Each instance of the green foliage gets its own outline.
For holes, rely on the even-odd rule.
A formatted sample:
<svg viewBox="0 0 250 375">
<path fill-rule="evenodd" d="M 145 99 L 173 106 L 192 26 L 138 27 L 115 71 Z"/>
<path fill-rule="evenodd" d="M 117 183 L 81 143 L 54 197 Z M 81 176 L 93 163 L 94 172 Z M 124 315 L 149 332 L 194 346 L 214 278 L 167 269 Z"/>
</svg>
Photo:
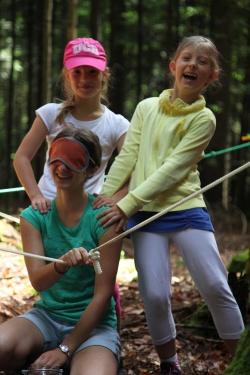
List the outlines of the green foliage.
<svg viewBox="0 0 250 375">
<path fill-rule="evenodd" d="M 240 342 L 235 356 L 232 362 L 225 372 L 224 371 L 224 375 L 249 375 L 250 373 L 250 344 L 249 346 L 250 340 L 250 327 L 248 326 L 245 331 L 240 340 Z"/>
<path fill-rule="evenodd" d="M 248 313 L 249 295 L 250 271 L 250 250 L 246 249 L 239 252 L 233 256 L 228 266 L 228 280 L 230 287 L 237 302 L 241 311 L 244 322 L 246 322 Z"/>
<path fill-rule="evenodd" d="M 239 143 L 241 134 L 250 133 L 249 106 L 250 79 L 248 66 L 250 54 L 249 33 L 249 15 L 250 9 L 249 0 L 230 2 L 223 0 L 216 4 L 203 0 L 198 2 L 182 0 L 177 1 L 155 0 L 140 1 L 134 0 L 122 0 L 118 2 L 104 0 L 99 3 L 98 23 L 99 27 L 98 34 L 107 50 L 112 71 L 118 66 L 118 73 L 114 76 L 115 86 L 113 97 L 122 97 L 119 106 L 116 110 L 130 119 L 138 101 L 149 96 L 156 96 L 169 85 L 168 66 L 169 59 L 182 37 L 193 34 L 201 34 L 212 38 L 222 54 L 221 59 L 222 72 L 221 77 L 222 85 L 206 92 L 208 106 L 215 112 L 218 123 L 217 130 L 213 139 L 213 149 L 229 146 L 225 144 L 229 138 L 231 145 Z M 17 181 L 11 165 L 5 165 L 5 158 L 15 152 L 22 138 L 29 128 L 35 116 L 35 109 L 44 104 L 40 96 L 41 84 L 43 20 L 42 3 L 28 0 L 10 2 L 6 0 L 1 0 L 0 33 L 0 143 L 2 152 L 0 161 L 2 171 L 10 171 L 11 177 L 5 180 L 6 187 Z M 53 89 L 52 98 L 60 97 L 57 84 L 62 64 L 63 48 L 66 42 L 68 20 L 67 1 L 53 0 L 52 35 L 52 64 L 51 85 Z M 248 215 L 250 211 L 249 195 L 250 191 L 249 177 L 246 172 L 242 184 L 235 184 L 230 191 L 230 199 Z M 91 36 L 90 21 L 91 1 L 83 0 L 77 4 L 78 27 L 77 36 Z M 215 165 L 207 163 L 203 171 L 204 180 L 212 175 L 214 168 L 224 170 L 223 163 L 215 161 Z M 249 160 L 248 150 L 244 150 L 240 155 L 242 162 Z M 43 157 L 36 162 L 37 171 L 42 169 Z M 225 17 L 228 25 L 226 29 L 221 24 Z M 220 195 L 219 188 L 214 195 L 219 201 Z M 122 60 L 118 58 L 122 52 Z"/>
<path fill-rule="evenodd" d="M 194 329 L 195 331 L 198 327 L 200 333 L 206 337 L 208 337 L 216 335 L 216 330 L 214 326 L 213 320 L 211 315 L 206 304 L 200 304 L 202 305 L 198 306 L 196 310 L 189 316 L 185 318 L 185 324 L 189 327 Z"/>
<path fill-rule="evenodd" d="M 250 278 L 250 249 L 246 249 L 241 251 L 232 257 L 232 258 L 228 266 L 228 271 L 232 273 L 236 273 L 247 274 Z"/>
</svg>

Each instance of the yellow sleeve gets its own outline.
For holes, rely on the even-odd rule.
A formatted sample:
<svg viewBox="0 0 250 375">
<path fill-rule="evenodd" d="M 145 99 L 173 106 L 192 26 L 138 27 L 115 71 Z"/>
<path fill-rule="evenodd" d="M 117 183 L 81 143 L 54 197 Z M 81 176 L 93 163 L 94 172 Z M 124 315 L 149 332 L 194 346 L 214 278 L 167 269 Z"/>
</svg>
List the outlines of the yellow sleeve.
<svg viewBox="0 0 250 375">
<path fill-rule="evenodd" d="M 111 196 L 117 192 L 130 178 L 137 160 L 138 156 L 138 150 L 140 145 L 141 131 L 143 121 L 143 117 L 140 108 L 140 103 L 139 103 L 132 118 L 130 126 L 126 135 L 125 141 L 119 154 L 115 159 L 110 169 L 102 189 L 101 194 L 108 196 Z"/>
<path fill-rule="evenodd" d="M 123 199 L 118 202 L 119 208 L 129 217 L 140 209 L 145 205 L 151 202 L 159 193 L 166 192 L 166 193 L 184 180 L 192 169 L 196 167 L 197 162 L 203 157 L 203 153 L 210 141 L 214 133 L 216 124 L 214 116 L 211 111 L 207 110 L 201 111 L 193 120 L 190 124 L 186 134 L 178 145 L 173 151 L 171 155 L 166 158 L 164 163 L 142 183 L 133 190 L 128 193 Z M 147 157 L 145 149 L 145 158 Z"/>
</svg>

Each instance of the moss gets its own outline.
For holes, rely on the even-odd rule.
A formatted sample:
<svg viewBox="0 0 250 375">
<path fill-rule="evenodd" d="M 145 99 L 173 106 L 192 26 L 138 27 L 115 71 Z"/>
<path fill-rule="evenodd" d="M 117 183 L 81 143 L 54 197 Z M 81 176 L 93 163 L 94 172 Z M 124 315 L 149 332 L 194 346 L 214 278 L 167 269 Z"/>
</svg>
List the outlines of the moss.
<svg viewBox="0 0 250 375">
<path fill-rule="evenodd" d="M 249 346 L 250 340 L 250 326 L 247 326 L 246 330 L 245 331 L 240 340 L 238 348 L 235 356 L 233 360 L 230 365 L 224 373 L 224 375 L 249 375 L 250 373 L 250 344 Z"/>
</svg>

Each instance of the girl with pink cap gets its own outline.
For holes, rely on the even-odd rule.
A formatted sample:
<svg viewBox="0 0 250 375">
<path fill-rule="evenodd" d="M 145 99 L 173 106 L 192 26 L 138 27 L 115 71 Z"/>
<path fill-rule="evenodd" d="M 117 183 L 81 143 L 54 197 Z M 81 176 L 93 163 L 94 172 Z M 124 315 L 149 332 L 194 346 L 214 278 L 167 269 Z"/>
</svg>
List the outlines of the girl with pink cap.
<svg viewBox="0 0 250 375">
<path fill-rule="evenodd" d="M 22 141 L 16 153 L 14 161 L 14 168 L 21 183 L 24 187 L 31 201 L 32 207 L 46 213 L 50 206 L 50 201 L 55 197 L 56 189 L 48 165 L 48 151 L 46 157 L 43 174 L 37 184 L 31 163 L 42 143 L 46 138 L 49 150 L 51 142 L 58 132 L 62 130 L 65 125 L 80 129 L 88 129 L 94 132 L 99 137 L 102 149 L 102 160 L 100 168 L 94 176 L 87 181 L 85 188 L 90 193 L 99 193 L 103 184 L 105 170 L 108 162 L 115 150 L 119 152 L 124 141 L 125 135 L 130 124 L 122 115 L 113 113 L 107 106 L 102 103 L 106 93 L 109 76 L 106 53 L 100 42 L 91 38 L 77 38 L 68 42 L 64 50 L 63 67 L 63 75 L 64 91 L 66 99 L 60 103 L 49 103 L 44 105 L 36 110 L 36 117 L 29 131 Z"/>
</svg>

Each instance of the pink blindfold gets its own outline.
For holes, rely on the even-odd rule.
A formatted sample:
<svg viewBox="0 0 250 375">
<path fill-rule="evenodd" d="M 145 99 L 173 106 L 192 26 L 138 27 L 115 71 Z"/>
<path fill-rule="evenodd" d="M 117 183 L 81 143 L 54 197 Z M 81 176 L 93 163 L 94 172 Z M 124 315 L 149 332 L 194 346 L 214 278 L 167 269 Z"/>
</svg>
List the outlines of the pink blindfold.
<svg viewBox="0 0 250 375">
<path fill-rule="evenodd" d="M 55 162 L 59 161 L 66 165 L 71 170 L 78 173 L 82 172 L 88 168 L 89 164 L 89 160 L 92 160 L 89 155 L 87 148 L 83 144 L 71 137 L 63 137 L 55 140 L 52 144 L 49 150 L 49 159 L 48 164 L 50 165 Z"/>
</svg>

